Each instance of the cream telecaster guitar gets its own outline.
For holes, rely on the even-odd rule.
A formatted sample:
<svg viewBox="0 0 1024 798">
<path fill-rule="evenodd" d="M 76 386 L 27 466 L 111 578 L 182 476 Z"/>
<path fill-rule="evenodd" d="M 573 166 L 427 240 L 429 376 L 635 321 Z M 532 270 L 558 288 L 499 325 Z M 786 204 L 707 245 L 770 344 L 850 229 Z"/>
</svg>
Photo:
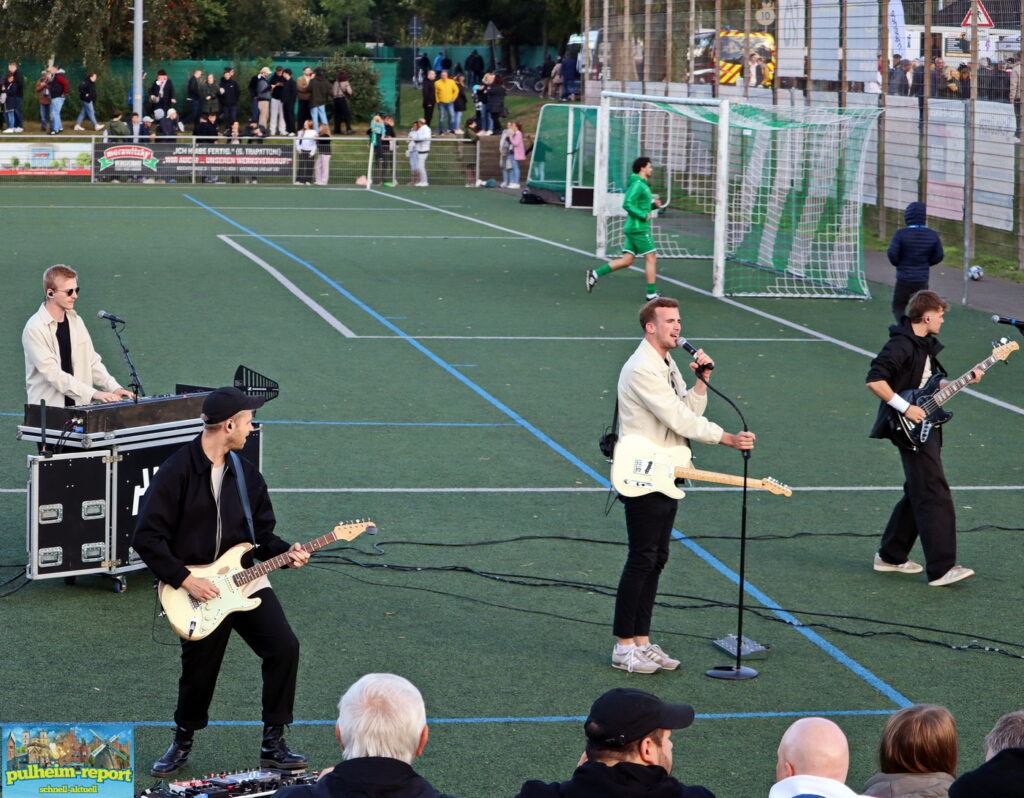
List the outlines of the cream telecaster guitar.
<svg viewBox="0 0 1024 798">
<path fill-rule="evenodd" d="M 176 589 L 165 583 L 160 583 L 158 593 L 165 613 L 175 631 L 182 637 L 189 640 L 199 640 L 211 634 L 230 613 L 251 610 L 261 603 L 261 599 L 249 597 L 246 592 L 247 586 L 256 579 L 288 564 L 290 558 L 286 552 L 247 568 L 241 566 L 241 557 L 254 546 L 250 543 L 241 543 L 232 547 L 209 565 L 187 566 L 192 575 L 210 580 L 220 590 L 220 595 L 206 602 L 195 600 L 183 586 Z M 329 533 L 303 545 L 304 551 L 313 552 L 339 540 L 350 541 L 365 532 L 376 534 L 376 528 L 372 521 L 363 520 L 338 525 Z"/>
<path fill-rule="evenodd" d="M 744 477 L 678 466 L 676 463 L 689 461 L 691 452 L 685 447 L 661 447 L 638 435 L 626 435 L 619 439 L 615 447 L 611 472 L 611 480 L 614 488 L 621 495 L 629 497 L 641 496 L 653 492 L 660 492 L 671 498 L 680 499 L 686 494 L 675 485 L 675 480 L 686 478 L 694 480 L 742 486 Z M 771 478 L 759 479 L 748 478 L 746 482 L 748 488 L 763 489 L 775 494 L 791 496 L 792 492 L 789 487 Z"/>
</svg>

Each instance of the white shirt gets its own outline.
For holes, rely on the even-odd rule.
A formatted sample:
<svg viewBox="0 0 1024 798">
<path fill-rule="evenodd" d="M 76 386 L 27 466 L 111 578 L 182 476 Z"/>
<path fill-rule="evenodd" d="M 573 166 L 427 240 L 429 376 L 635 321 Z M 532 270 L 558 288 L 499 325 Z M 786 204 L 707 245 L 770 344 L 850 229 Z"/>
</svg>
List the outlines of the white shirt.
<svg viewBox="0 0 1024 798">
<path fill-rule="evenodd" d="M 25 359 L 27 402 L 34 405 L 45 399 L 47 405 L 65 407 L 65 396 L 70 397 L 76 405 L 89 404 L 97 390 L 111 392 L 120 388 L 118 382 L 110 375 L 93 347 L 90 335 L 80 316 L 73 310 L 66 311 L 70 337 L 73 375 L 61 370 L 60 351 L 56 336 L 57 322 L 49 312 L 44 303 L 25 325 L 22 336 Z"/>
<path fill-rule="evenodd" d="M 824 798 L 865 798 L 849 789 L 846 785 L 834 780 L 818 776 L 799 774 L 787 778 L 773 785 L 769 793 L 769 798 L 793 798 L 800 795 L 812 795 Z"/>
<path fill-rule="evenodd" d="M 710 444 L 718 444 L 723 434 L 722 428 L 702 415 L 706 407 L 708 397 L 687 390 L 679 370 L 669 354 L 663 359 L 645 337 L 621 370 L 617 390 L 619 405 L 620 435 L 637 434 L 660 446 L 682 446 L 689 449 L 689 440 Z M 678 463 L 686 467 L 690 463 Z"/>
<path fill-rule="evenodd" d="M 418 153 L 425 153 L 429 152 L 431 144 L 431 129 L 426 125 L 422 125 L 417 129 L 411 130 L 408 137 Z"/>
</svg>

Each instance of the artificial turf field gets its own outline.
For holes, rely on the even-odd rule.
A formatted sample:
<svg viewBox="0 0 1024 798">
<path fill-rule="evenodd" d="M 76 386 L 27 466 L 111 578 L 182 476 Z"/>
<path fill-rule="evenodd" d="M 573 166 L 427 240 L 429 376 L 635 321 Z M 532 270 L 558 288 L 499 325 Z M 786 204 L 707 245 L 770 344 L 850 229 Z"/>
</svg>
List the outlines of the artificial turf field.
<svg viewBox="0 0 1024 798">
<path fill-rule="evenodd" d="M 0 439 L 0 563 L 10 591 L 25 560 L 25 459 L 36 447 L 14 438 L 24 399 L 20 330 L 40 301 L 43 268 L 62 261 L 80 270 L 79 308 L 111 373 L 129 381 L 115 338 L 94 315 L 101 308 L 129 319 L 124 335 L 148 394 L 172 393 L 175 383 L 225 384 L 240 362 L 280 382 L 282 395 L 257 413 L 264 426 L 264 467 L 284 539 L 307 541 L 349 518 L 373 517 L 381 534 L 316 554 L 308 568 L 272 579 L 303 647 L 291 744 L 319 768 L 339 759 L 331 728 L 339 694 L 364 672 L 393 670 L 421 687 L 432 723 L 430 744 L 416 767 L 438 787 L 461 796 L 513 796 L 525 778 L 568 779 L 582 748 L 581 722 L 595 696 L 614 686 L 637 686 L 695 706 L 699 721 L 674 737 L 676 774 L 726 797 L 767 795 L 780 733 L 798 715 L 829 714 L 847 731 L 853 752 L 849 784 L 857 789 L 874 770 L 878 736 L 887 714 L 912 702 L 940 703 L 952 709 L 961 732 L 961 771 L 982 762 L 982 738 L 999 715 L 1022 706 L 1021 547 L 1022 354 L 1015 354 L 954 403 L 943 455 L 958 512 L 960 560 L 979 576 L 952 588 L 928 588 L 923 577 L 873 573 L 870 560 L 903 476 L 891 445 L 866 438 L 877 403 L 863 386 L 869 358 L 887 338 L 889 288 L 874 285 L 875 301 L 714 299 L 706 263 L 662 261 L 661 290 L 681 300 L 683 334 L 717 359 L 713 383 L 737 401 L 758 437 L 749 475 L 772 476 L 796 488 L 791 498 L 750 492 L 746 635 L 774 649 L 755 680 L 739 683 L 707 679 L 703 670 L 730 661 L 709 642 L 734 630 L 741 494 L 737 489 L 695 485 L 680 505 L 677 542 L 661 583 L 654 636 L 685 663 L 679 671 L 644 677 L 610 669 L 612 597 L 625 554 L 622 508 L 607 513 L 607 467 L 595 443 L 612 416 L 617 371 L 638 343 L 643 277 L 627 271 L 602 279 L 591 296 L 583 290 L 583 270 L 593 264 L 593 219 L 583 212 L 521 204 L 498 192 L 438 188 L 382 192 L 222 186 L 93 186 L 0 188 L 4 235 L 0 406 L 8 433 Z M 104 576 L 38 580 L 1 600 L 3 696 L 0 723 L 125 721 L 136 724 L 136 790 L 149 785 L 148 766 L 168 744 L 178 669 L 176 637 L 156 611 L 149 573 L 138 570 L 118 596 Z M 188 775 L 253 767 L 259 740 L 259 667 L 254 655 L 235 637 L 224 664 L 208 730 L 199 734 Z M 944 364 L 957 376 L 989 354 L 995 329 L 984 313 L 952 307 L 942 332 Z M 741 457 L 726 447 L 697 446 L 699 468 L 740 473 Z M 724 402 L 712 396 L 707 415 L 735 432 L 739 423 Z"/>
</svg>

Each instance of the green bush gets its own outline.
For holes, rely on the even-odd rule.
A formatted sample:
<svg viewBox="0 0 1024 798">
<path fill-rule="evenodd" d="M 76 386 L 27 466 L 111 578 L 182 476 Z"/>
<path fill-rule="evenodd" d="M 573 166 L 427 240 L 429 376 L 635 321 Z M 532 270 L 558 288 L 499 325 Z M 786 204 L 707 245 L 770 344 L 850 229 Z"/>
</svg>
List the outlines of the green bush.
<svg viewBox="0 0 1024 798">
<path fill-rule="evenodd" d="M 372 62 L 364 58 L 347 56 L 339 51 L 332 56 L 321 61 L 319 65 L 324 67 L 328 80 L 333 82 L 339 71 L 346 71 L 354 94 L 348 99 L 354 120 L 367 121 L 376 113 L 382 110 L 394 111 L 394 109 L 384 109 L 382 96 L 378 84 L 378 75 L 373 66 Z"/>
</svg>

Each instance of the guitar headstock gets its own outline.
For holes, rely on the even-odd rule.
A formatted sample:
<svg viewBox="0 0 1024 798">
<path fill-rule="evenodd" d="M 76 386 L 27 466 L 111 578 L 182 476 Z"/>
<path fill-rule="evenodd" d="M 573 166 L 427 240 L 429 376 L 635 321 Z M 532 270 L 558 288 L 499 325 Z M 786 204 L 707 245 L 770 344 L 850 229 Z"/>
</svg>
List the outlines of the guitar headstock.
<svg viewBox="0 0 1024 798">
<path fill-rule="evenodd" d="M 1005 361 L 1009 355 L 1020 348 L 1018 342 L 1002 338 L 999 343 L 994 345 L 992 355 L 996 360 Z"/>
<path fill-rule="evenodd" d="M 363 533 L 370 534 L 377 534 L 377 528 L 374 522 L 367 519 L 361 519 L 340 524 L 334 527 L 332 533 L 337 540 L 351 541 Z"/>
<path fill-rule="evenodd" d="M 792 489 L 788 486 L 770 477 L 769 477 L 762 480 L 764 488 L 775 495 L 783 495 L 789 498 L 792 494 Z"/>
</svg>

